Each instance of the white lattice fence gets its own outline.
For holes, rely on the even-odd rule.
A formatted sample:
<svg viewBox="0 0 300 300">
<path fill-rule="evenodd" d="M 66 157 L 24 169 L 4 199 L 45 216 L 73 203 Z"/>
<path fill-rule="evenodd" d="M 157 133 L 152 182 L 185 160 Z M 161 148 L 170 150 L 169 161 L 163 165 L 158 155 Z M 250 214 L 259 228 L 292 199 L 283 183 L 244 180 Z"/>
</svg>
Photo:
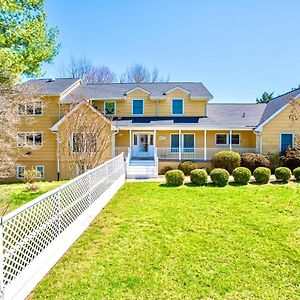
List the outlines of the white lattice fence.
<svg viewBox="0 0 300 300">
<path fill-rule="evenodd" d="M 98 167 L 83 174 L 60 187 L 41 196 L 9 214 L 3 217 L 0 227 L 0 279 L 2 298 L 7 299 L 24 299 L 27 295 L 88 226 L 91 221 L 106 204 L 125 181 L 124 155 L 120 155 Z"/>
</svg>

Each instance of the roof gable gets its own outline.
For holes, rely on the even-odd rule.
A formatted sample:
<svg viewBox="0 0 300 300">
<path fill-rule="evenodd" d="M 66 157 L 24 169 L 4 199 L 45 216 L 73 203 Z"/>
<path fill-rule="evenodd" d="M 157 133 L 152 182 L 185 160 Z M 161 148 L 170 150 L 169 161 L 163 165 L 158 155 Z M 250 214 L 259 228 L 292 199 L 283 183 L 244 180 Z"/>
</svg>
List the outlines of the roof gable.
<svg viewBox="0 0 300 300">
<path fill-rule="evenodd" d="M 164 92 L 164 95 L 167 95 L 177 90 L 183 91 L 184 92 L 188 94 L 189 95 L 192 93 L 188 90 L 179 86 L 175 86 L 177 87 L 173 87 L 173 88 L 168 90 Z"/>
<path fill-rule="evenodd" d="M 149 91 L 138 86 L 136 87 L 135 87 L 125 92 L 124 95 L 127 95 L 136 91 L 141 91 L 149 95 L 151 95 L 151 91 L 150 93 Z"/>
<path fill-rule="evenodd" d="M 72 116 L 72 114 L 82 107 L 84 105 L 85 105 L 89 108 L 101 118 L 106 122 L 109 124 L 111 124 L 110 120 L 108 119 L 100 112 L 91 105 L 85 101 L 82 101 L 74 107 L 65 115 L 56 123 L 50 128 L 50 130 L 55 132 L 58 131 L 59 126 L 62 124 Z"/>
</svg>

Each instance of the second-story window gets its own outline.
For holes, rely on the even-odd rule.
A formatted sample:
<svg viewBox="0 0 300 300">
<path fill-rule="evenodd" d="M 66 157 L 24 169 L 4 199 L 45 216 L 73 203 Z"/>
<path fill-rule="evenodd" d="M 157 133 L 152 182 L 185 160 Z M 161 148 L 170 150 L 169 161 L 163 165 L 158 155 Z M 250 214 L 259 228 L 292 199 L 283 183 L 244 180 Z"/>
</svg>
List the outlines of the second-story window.
<svg viewBox="0 0 300 300">
<path fill-rule="evenodd" d="M 40 132 L 18 132 L 17 137 L 17 143 L 18 147 L 41 147 L 43 142 L 43 134 Z"/>
<path fill-rule="evenodd" d="M 183 106 L 183 99 L 173 99 L 172 102 L 172 115 L 183 115 L 184 111 Z"/>
<path fill-rule="evenodd" d="M 114 102 L 105 102 L 104 105 L 105 115 L 115 115 L 116 111 L 116 103 Z"/>
<path fill-rule="evenodd" d="M 36 101 L 36 102 L 21 104 L 19 104 L 18 109 L 19 116 L 20 115 L 35 116 L 42 115 L 43 113 L 43 106 L 41 101 Z"/>
<path fill-rule="evenodd" d="M 132 114 L 135 115 L 143 115 L 144 113 L 144 100 L 142 99 L 136 99 L 132 100 Z"/>
</svg>

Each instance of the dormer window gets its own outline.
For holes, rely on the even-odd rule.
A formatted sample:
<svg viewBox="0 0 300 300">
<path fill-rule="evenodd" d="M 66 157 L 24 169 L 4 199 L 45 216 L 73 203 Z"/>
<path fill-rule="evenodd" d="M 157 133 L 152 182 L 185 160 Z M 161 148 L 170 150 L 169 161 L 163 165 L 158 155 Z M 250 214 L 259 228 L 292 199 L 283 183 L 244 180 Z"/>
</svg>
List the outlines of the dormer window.
<svg viewBox="0 0 300 300">
<path fill-rule="evenodd" d="M 116 102 L 106 102 L 105 101 L 104 106 L 105 115 L 115 115 L 116 111 Z"/>
<path fill-rule="evenodd" d="M 172 115 L 183 115 L 184 113 L 184 100 L 182 99 L 173 99 L 172 102 Z"/>
<path fill-rule="evenodd" d="M 132 114 L 135 115 L 143 115 L 144 113 L 144 100 L 142 99 L 136 99 L 132 100 Z"/>
</svg>

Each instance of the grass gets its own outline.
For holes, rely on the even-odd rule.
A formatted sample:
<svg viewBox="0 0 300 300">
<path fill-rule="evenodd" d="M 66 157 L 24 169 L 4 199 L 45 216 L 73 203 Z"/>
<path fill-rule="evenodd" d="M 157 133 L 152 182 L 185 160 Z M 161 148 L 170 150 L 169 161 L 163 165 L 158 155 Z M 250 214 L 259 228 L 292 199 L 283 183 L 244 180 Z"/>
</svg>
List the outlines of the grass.
<svg viewBox="0 0 300 300">
<path fill-rule="evenodd" d="M 155 183 L 127 183 L 123 187 L 87 230 L 37 287 L 31 296 L 35 299 L 300 299 L 299 281 L 300 275 L 299 253 L 300 223 L 300 190 L 298 185 L 240 186 L 228 186 L 223 188 L 186 186 L 175 188 L 171 188 Z"/>
<path fill-rule="evenodd" d="M 55 188 L 66 182 L 66 181 L 55 181 L 51 182 L 43 182 L 39 183 L 40 187 L 41 187 L 40 190 L 34 192 L 26 191 L 25 186 L 27 186 L 23 183 L 9 184 L 0 184 L 0 201 L 3 202 L 8 202 L 9 204 L 8 210 L 7 213 L 32 200 L 46 192 Z"/>
</svg>

